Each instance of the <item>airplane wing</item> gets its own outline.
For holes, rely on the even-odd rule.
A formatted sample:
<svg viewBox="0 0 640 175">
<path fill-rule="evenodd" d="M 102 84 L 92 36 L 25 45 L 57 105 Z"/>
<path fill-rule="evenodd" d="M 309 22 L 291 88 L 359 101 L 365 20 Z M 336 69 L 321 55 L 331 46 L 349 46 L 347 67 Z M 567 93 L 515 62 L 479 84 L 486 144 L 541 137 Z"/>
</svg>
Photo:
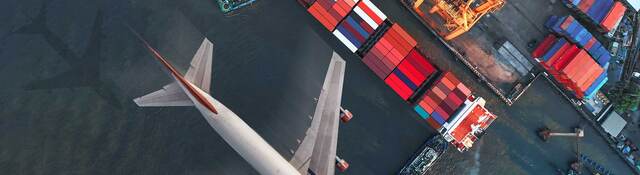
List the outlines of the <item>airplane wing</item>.
<svg viewBox="0 0 640 175">
<path fill-rule="evenodd" d="M 190 66 L 185 77 L 188 81 L 202 90 L 209 93 L 210 88 L 211 74 L 212 58 L 213 44 L 206 38 L 205 38 L 191 61 Z M 138 106 L 145 107 L 177 106 L 192 106 L 194 105 L 190 98 L 185 93 L 183 89 L 179 86 L 177 82 L 174 82 L 165 86 L 161 89 L 141 97 L 134 99 L 134 101 Z"/>
<path fill-rule="evenodd" d="M 303 174 L 320 174 L 325 175 L 334 174 L 335 170 L 335 161 L 337 145 L 339 118 L 339 110 L 341 105 L 342 89 L 346 63 L 338 54 L 334 52 L 325 79 L 318 101 L 314 115 L 310 127 L 307 131 L 304 139 L 298 148 L 290 162 L 296 168 Z"/>
<path fill-rule="evenodd" d="M 190 82 L 198 87 L 205 92 L 209 94 L 210 90 L 211 75 L 212 63 L 213 45 L 206 37 L 202 43 L 200 47 L 192 59 L 189 69 L 184 77 Z"/>
</svg>

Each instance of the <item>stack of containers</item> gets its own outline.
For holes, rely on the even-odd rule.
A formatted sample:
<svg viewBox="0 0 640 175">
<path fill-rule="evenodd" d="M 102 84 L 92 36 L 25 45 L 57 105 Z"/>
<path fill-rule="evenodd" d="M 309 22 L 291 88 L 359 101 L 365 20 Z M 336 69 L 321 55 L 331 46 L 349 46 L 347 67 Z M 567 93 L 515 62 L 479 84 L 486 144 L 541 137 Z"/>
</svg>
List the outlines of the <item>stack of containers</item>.
<svg viewBox="0 0 640 175">
<path fill-rule="evenodd" d="M 390 87 L 402 98 L 405 100 L 409 100 L 412 95 L 421 87 L 423 83 L 435 74 L 437 70 L 432 64 L 427 61 L 425 56 L 416 49 L 414 48 L 404 59 L 393 71 L 384 81 Z"/>
<path fill-rule="evenodd" d="M 612 30 L 620 21 L 626 9 L 621 2 L 615 2 L 612 0 L 563 0 L 564 4 L 590 23 L 597 27 L 598 31 L 606 33 Z"/>
<path fill-rule="evenodd" d="M 377 41 L 368 53 L 363 57 L 363 61 L 379 78 L 384 79 L 391 73 L 394 69 L 417 44 L 417 41 L 406 32 L 401 26 L 397 24 L 393 24 L 391 28 Z"/>
<path fill-rule="evenodd" d="M 445 123 L 460 107 L 464 102 L 469 100 L 471 96 L 471 91 L 463 84 L 459 80 L 453 73 L 447 72 L 437 81 L 433 85 L 428 91 L 417 103 L 414 107 L 414 110 L 419 114 L 422 119 L 426 120 L 428 124 L 437 130 L 440 130 Z"/>
<path fill-rule="evenodd" d="M 323 25 L 327 30 L 332 31 L 336 28 L 336 26 L 351 10 L 356 4 L 358 0 L 317 0 L 306 10 Z"/>
<path fill-rule="evenodd" d="M 611 9 L 600 23 L 600 26 L 604 28 L 607 32 L 612 30 L 618 26 L 623 17 L 626 10 L 626 7 L 620 2 L 615 2 L 612 8 Z"/>
<path fill-rule="evenodd" d="M 349 14 L 336 28 L 333 33 L 350 51 L 355 52 L 361 47 L 364 43 L 387 18 L 385 14 L 383 13 L 374 5 L 368 0 L 361 0 Z"/>
<path fill-rule="evenodd" d="M 605 68 L 611 58 L 609 51 L 594 37 L 576 20 L 571 16 L 560 17 L 556 16 L 551 16 L 544 25 L 553 32 L 561 36 L 563 36 L 573 43 L 575 43 L 581 48 L 589 52 L 589 53 L 598 63 Z M 535 52 L 531 54 L 540 54 Z"/>
<path fill-rule="evenodd" d="M 587 99 L 592 97 L 607 81 L 605 69 L 600 65 L 589 55 L 587 51 L 568 41 L 563 38 L 557 38 L 553 35 L 549 35 L 545 39 L 533 52 L 532 55 L 553 77 L 567 89 L 575 93 L 575 96 L 580 99 Z"/>
<path fill-rule="evenodd" d="M 377 31 L 375 25 L 381 25 L 380 21 L 384 21 L 386 17 L 381 13 L 376 12 L 377 8 L 367 0 L 355 0 L 347 2 L 343 0 L 318 0 L 325 4 L 334 5 L 340 3 L 337 8 L 327 8 L 326 5 L 321 6 L 316 2 L 307 10 L 329 30 L 333 32 L 351 51 L 356 50 L 363 58 L 363 62 L 381 79 L 405 100 L 411 103 L 415 97 L 421 97 L 414 108 L 416 112 L 434 128 L 439 131 L 450 129 L 454 132 L 453 137 L 447 133 L 440 133 L 446 137 L 451 137 L 448 141 L 456 146 L 461 151 L 469 148 L 496 117 L 485 109 L 483 99 L 473 97 L 470 90 L 464 85 L 450 72 L 445 74 L 433 85 L 429 86 L 428 94 L 424 95 L 417 92 L 423 92 L 422 85 L 426 88 L 432 78 L 437 74 L 437 70 L 416 47 L 417 43 L 401 26 L 387 21 Z M 346 7 L 352 7 L 357 4 L 353 11 L 358 15 L 350 14 L 346 22 L 341 20 L 349 13 L 337 12 Z M 448 120 L 453 120 L 455 124 L 443 127 Z M 302 0 L 305 6 L 312 0 Z M 471 114 L 466 109 L 474 109 L 475 114 Z M 372 35 L 367 25 L 374 31 Z M 338 30 L 333 31 L 339 23 Z M 364 12 L 369 18 L 365 17 Z"/>
<path fill-rule="evenodd" d="M 372 48 L 364 53 L 362 61 L 381 79 L 406 101 L 412 99 L 419 90 L 438 71 L 433 65 L 427 61 L 426 57 L 416 49 L 417 41 L 410 35 L 398 24 L 386 22 L 387 16 L 383 13 L 369 0 L 317 0 L 309 7 L 308 11 L 339 39 L 350 51 L 355 52 L 364 47 L 365 43 Z M 384 25 L 391 25 L 391 27 L 380 27 Z"/>
</svg>

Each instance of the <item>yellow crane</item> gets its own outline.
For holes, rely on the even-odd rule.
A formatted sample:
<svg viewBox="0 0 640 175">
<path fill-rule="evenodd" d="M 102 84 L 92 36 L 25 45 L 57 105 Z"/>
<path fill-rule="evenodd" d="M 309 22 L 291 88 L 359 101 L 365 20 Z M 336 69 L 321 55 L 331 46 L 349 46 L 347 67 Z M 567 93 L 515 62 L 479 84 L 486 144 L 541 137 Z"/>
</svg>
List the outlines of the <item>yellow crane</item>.
<svg viewBox="0 0 640 175">
<path fill-rule="evenodd" d="M 444 26 L 450 32 L 444 36 L 445 40 L 450 40 L 462 34 L 471 29 L 485 14 L 494 12 L 502 8 L 505 4 L 505 0 L 431 0 L 433 5 L 429 11 L 430 14 L 438 14 L 444 21 Z M 416 0 L 413 4 L 413 8 L 418 14 L 423 15 L 424 14 L 419 7 L 424 3 L 424 0 Z M 481 2 L 475 2 L 477 1 L 483 1 Z"/>
</svg>

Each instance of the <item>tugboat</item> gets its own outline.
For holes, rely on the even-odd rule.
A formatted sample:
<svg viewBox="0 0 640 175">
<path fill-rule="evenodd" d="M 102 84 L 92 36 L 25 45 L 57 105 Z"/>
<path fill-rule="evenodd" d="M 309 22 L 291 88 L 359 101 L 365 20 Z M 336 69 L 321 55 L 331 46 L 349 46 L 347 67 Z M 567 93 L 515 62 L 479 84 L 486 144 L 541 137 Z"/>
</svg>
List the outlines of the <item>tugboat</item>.
<svg viewBox="0 0 640 175">
<path fill-rule="evenodd" d="M 429 169 L 436 161 L 448 148 L 448 144 L 441 135 L 436 135 L 425 142 L 424 144 L 405 165 L 400 171 L 397 175 L 424 175 Z"/>
<path fill-rule="evenodd" d="M 246 6 L 247 6 L 256 1 L 257 0 L 217 0 L 218 3 L 220 7 L 220 10 L 225 14 L 243 7 Z"/>
</svg>

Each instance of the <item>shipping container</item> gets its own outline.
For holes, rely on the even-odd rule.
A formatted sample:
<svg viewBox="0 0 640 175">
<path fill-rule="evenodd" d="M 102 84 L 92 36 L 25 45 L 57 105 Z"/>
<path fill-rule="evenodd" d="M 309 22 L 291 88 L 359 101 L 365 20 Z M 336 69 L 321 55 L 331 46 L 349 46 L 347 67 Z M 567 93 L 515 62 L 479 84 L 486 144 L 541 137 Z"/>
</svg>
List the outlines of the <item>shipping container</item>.
<svg viewBox="0 0 640 175">
<path fill-rule="evenodd" d="M 332 32 L 336 27 L 339 22 L 347 15 L 356 4 L 358 0 L 317 0 L 306 10 L 315 18 L 328 30 Z"/>
<path fill-rule="evenodd" d="M 413 38 L 409 36 L 406 32 L 401 26 L 397 24 L 393 24 L 384 34 L 373 46 L 364 56 L 363 59 L 366 59 L 367 64 L 381 79 L 385 79 L 402 61 L 416 45 L 417 43 Z M 374 67 L 370 66 L 377 65 Z"/>
<path fill-rule="evenodd" d="M 609 12 L 607 14 L 600 24 L 605 30 L 607 32 L 611 31 L 621 20 L 626 10 L 626 7 L 620 2 L 615 2 L 613 6 Z"/>
<path fill-rule="evenodd" d="M 431 117 L 435 118 L 434 120 L 441 125 L 450 119 L 452 115 L 456 113 L 467 99 L 471 97 L 471 91 L 454 76 L 450 71 L 442 75 L 438 80 L 434 82 L 426 94 L 421 97 L 414 108 L 417 112 L 426 111 Z M 421 110 L 417 110 L 417 108 L 422 108 Z"/>
<path fill-rule="evenodd" d="M 437 72 L 436 68 L 429 62 L 428 62 L 426 57 L 418 50 L 415 47 L 411 52 L 407 54 L 392 72 L 387 79 L 393 75 L 393 79 L 399 79 L 401 84 L 389 84 L 392 89 L 405 100 L 409 101 L 418 91 L 420 89 L 428 83 L 428 82 Z M 437 96 L 444 96 L 445 94 L 440 91 L 436 91 L 433 93 L 438 92 Z M 395 80 L 388 80 L 393 81 Z"/>
<path fill-rule="evenodd" d="M 531 54 L 533 58 L 540 58 L 557 40 L 557 39 L 553 34 L 549 34 L 536 48 Z"/>
<path fill-rule="evenodd" d="M 604 54 L 609 54 L 609 51 L 592 35 L 576 20 L 572 16 L 562 17 L 557 17 L 551 16 L 547 21 L 547 28 L 553 32 L 565 38 L 569 41 L 576 44 L 579 47 L 584 49 L 588 51 L 592 58 L 603 65 L 611 59 L 606 58 L 606 57 L 599 61 L 599 57 Z M 551 47 L 551 52 L 547 51 L 546 54 L 536 53 L 534 54 L 538 55 L 542 55 L 543 59 L 541 60 L 547 61 L 551 56 L 558 51 L 554 49 L 560 49 L 556 41 L 555 48 Z M 540 52 L 545 49 L 542 48 L 538 50 Z"/>
<path fill-rule="evenodd" d="M 593 97 L 600 88 L 608 81 L 607 72 L 603 72 L 589 88 L 585 93 L 585 99 L 589 99 Z"/>
<path fill-rule="evenodd" d="M 383 14 L 377 7 L 367 0 L 361 0 L 355 7 L 340 23 L 336 28 L 336 29 L 333 33 L 349 50 L 355 53 L 369 38 L 378 28 L 386 19 L 386 15 Z"/>
<path fill-rule="evenodd" d="M 588 23 L 593 24 L 599 32 L 606 33 L 610 31 L 618 24 L 627 8 L 620 2 L 615 2 L 612 0 L 563 0 L 564 4 L 576 13 L 579 18 Z"/>
</svg>

